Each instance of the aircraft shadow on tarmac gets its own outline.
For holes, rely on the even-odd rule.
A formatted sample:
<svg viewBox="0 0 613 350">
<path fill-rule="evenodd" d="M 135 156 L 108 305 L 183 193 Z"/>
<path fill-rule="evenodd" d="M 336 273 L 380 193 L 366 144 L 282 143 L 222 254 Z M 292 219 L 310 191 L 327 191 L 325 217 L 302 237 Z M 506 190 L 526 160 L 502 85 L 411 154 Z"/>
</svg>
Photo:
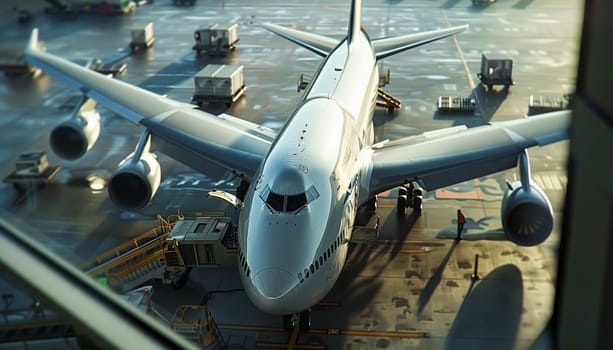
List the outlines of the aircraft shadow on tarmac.
<svg viewBox="0 0 613 350">
<path fill-rule="evenodd" d="M 346 262 L 342 272 L 335 286 L 324 300 L 338 301 L 343 304 L 343 312 L 334 309 L 316 308 L 313 319 L 324 328 L 329 320 L 334 319 L 333 327 L 349 327 L 350 321 L 356 313 L 360 313 L 361 317 L 365 317 L 365 322 L 370 322 L 370 315 L 381 311 L 365 307 L 379 294 L 383 284 L 380 278 L 390 262 L 401 250 L 408 234 L 418 218 L 408 212 L 403 216 L 398 216 L 392 213 L 380 225 L 397 225 L 403 227 L 391 229 L 386 227 L 383 231 L 400 232 L 405 232 L 404 237 L 384 238 L 380 238 L 375 252 L 372 244 L 350 244 Z M 358 212 L 358 220 L 355 224 L 359 224 L 359 220 L 367 220 L 375 214 L 363 209 Z M 371 315 L 376 319 L 376 315 Z M 377 326 L 372 323 L 372 327 Z"/>
<path fill-rule="evenodd" d="M 507 264 L 497 268 L 477 282 L 471 285 L 463 302 L 449 331 L 446 342 L 446 349 L 475 348 L 486 348 L 490 339 L 489 345 L 495 344 L 495 348 L 500 350 L 513 349 L 518 331 L 523 307 L 523 283 L 521 271 L 515 265 Z"/>
</svg>

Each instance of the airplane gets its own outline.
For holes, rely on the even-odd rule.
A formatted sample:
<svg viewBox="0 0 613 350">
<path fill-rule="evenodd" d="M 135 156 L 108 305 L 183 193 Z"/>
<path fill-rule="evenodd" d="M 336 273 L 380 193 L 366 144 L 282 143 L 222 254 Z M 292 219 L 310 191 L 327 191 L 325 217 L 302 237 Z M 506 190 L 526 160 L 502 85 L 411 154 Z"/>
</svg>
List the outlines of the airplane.
<svg viewBox="0 0 613 350">
<path fill-rule="evenodd" d="M 521 180 L 509 184 L 501 205 L 502 226 L 507 238 L 518 245 L 531 246 L 546 240 L 553 228 L 553 212 L 547 196 L 531 179 L 527 148 L 546 145 L 568 138 L 571 111 L 562 111 L 475 127 L 455 126 L 387 142 L 374 143 L 373 118 L 378 93 L 379 73 L 378 62 L 384 58 L 465 31 L 467 25 L 371 40 L 362 25 L 362 1 L 352 0 L 347 33 L 342 40 L 272 24 L 263 24 L 264 28 L 309 50 L 323 59 L 287 121 L 278 132 L 224 113 L 215 115 L 200 110 L 191 104 L 176 101 L 118 80 L 103 76 L 38 48 L 38 30 L 34 29 L 24 56 L 25 60 L 82 92 L 84 97 L 93 99 L 145 129 L 133 153 L 121 162 L 108 184 L 109 197 L 118 207 L 136 211 L 151 201 L 160 183 L 161 170 L 151 146 L 198 171 L 207 172 L 207 163 L 219 165 L 242 179 L 237 191 L 239 249 L 237 254 L 240 277 L 247 295 L 255 306 L 266 313 L 282 315 L 285 328 L 310 328 L 310 311 L 333 287 L 343 268 L 358 207 L 376 207 L 376 194 L 413 182 L 429 191 L 518 166 Z M 99 117 L 78 110 L 50 133 L 50 145 L 57 155 L 70 160 L 78 159 L 94 145 L 99 133 Z"/>
</svg>

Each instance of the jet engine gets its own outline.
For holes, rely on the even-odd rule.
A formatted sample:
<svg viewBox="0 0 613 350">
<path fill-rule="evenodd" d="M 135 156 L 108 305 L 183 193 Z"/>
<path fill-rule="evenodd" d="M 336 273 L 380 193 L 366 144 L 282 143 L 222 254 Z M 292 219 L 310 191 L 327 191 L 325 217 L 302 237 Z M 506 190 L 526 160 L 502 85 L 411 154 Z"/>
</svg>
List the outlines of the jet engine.
<svg viewBox="0 0 613 350">
<path fill-rule="evenodd" d="M 545 241 L 553 230 L 553 211 L 550 203 L 545 193 L 530 179 L 530 168 L 527 151 L 525 150 L 519 154 L 518 162 L 519 166 L 520 180 L 511 184 L 507 183 L 508 188 L 502 200 L 501 211 L 502 224 L 505 234 L 510 241 L 522 246 L 533 246 Z"/>
<path fill-rule="evenodd" d="M 95 109 L 96 102 L 88 98 L 79 108 L 74 115 L 65 120 L 53 129 L 50 135 L 50 145 L 55 154 L 64 159 L 69 160 L 75 160 L 81 157 L 90 149 L 91 149 L 97 140 L 100 133 L 100 118 L 99 114 Z"/>
<path fill-rule="evenodd" d="M 544 241 L 551 234 L 553 227 L 553 213 L 551 205 L 547 197 L 542 190 L 535 184 L 530 184 L 527 190 L 519 181 L 510 185 L 503 198 L 501 209 L 502 226 L 507 237 L 510 241 L 522 246 L 534 246 Z"/>
<path fill-rule="evenodd" d="M 156 156 L 150 153 L 145 153 L 138 159 L 131 155 L 120 163 L 119 168 L 111 178 L 108 185 L 108 192 L 111 200 L 118 206 L 125 209 L 134 210 L 144 207 L 151 199 L 155 194 L 159 186 L 161 177 L 161 168 Z"/>
<path fill-rule="evenodd" d="M 135 151 L 121 162 L 118 169 L 111 178 L 108 185 L 108 192 L 111 200 L 119 207 L 130 210 L 134 210 L 142 208 L 150 201 L 157 191 L 160 184 L 161 174 L 161 168 L 156 156 L 149 152 L 150 144 L 150 135 L 147 131 L 141 139 Z"/>
</svg>

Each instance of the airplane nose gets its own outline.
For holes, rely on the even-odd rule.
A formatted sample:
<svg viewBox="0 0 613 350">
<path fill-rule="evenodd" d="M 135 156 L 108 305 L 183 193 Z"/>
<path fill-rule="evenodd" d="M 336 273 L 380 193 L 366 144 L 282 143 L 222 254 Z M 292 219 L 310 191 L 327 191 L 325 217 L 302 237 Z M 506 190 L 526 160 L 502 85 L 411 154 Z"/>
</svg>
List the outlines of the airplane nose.
<svg viewBox="0 0 613 350">
<path fill-rule="evenodd" d="M 297 284 L 297 279 L 287 271 L 277 268 L 267 268 L 260 271 L 254 276 L 253 281 L 254 285 L 262 296 L 269 299 L 277 299 L 283 296 Z"/>
</svg>

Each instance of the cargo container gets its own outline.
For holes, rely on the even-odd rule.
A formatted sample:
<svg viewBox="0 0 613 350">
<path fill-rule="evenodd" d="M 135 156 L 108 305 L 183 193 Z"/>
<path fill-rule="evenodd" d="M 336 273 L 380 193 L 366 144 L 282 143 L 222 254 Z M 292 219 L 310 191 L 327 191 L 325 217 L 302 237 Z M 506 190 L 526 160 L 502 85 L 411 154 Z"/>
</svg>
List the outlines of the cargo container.
<svg viewBox="0 0 613 350">
<path fill-rule="evenodd" d="M 209 103 L 218 102 L 224 103 L 229 106 L 242 96 L 246 88 L 243 77 L 244 73 L 244 69 L 242 65 L 219 65 L 209 64 L 194 76 L 195 90 L 192 100 L 200 106 L 205 102 Z"/>
<path fill-rule="evenodd" d="M 219 55 L 221 56 L 226 55 L 233 50 L 239 40 L 238 35 L 238 25 L 234 23 L 233 25 L 226 27 L 215 25 L 208 28 L 199 28 L 194 33 L 195 44 L 193 48 L 199 55 L 202 51 L 206 51 L 208 55 Z"/>
<path fill-rule="evenodd" d="M 152 46 L 155 40 L 154 35 L 153 23 L 151 22 L 143 27 L 139 27 L 131 29 L 131 41 L 129 46 L 132 51 L 136 51 L 140 49 L 144 49 L 148 48 Z"/>
</svg>

